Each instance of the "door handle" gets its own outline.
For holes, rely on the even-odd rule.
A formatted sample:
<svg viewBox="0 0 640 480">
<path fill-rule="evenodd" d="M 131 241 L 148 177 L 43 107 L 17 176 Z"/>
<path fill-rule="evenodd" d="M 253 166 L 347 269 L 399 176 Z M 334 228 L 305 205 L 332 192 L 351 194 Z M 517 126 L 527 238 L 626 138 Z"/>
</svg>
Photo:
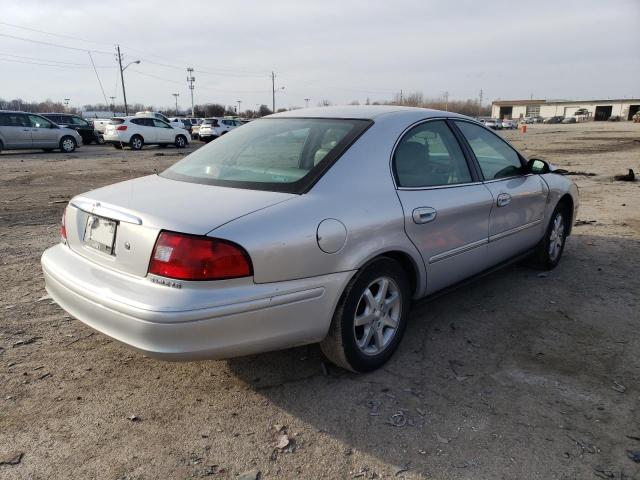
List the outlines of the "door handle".
<svg viewBox="0 0 640 480">
<path fill-rule="evenodd" d="M 414 223 L 419 224 L 423 224 L 431 222 L 435 219 L 437 215 L 437 211 L 433 208 L 429 207 L 421 207 L 413 209 L 412 216 Z"/>
<path fill-rule="evenodd" d="M 497 206 L 499 207 L 503 207 L 509 205 L 511 202 L 511 198 L 513 197 L 507 193 L 500 193 L 497 198 Z"/>
<path fill-rule="evenodd" d="M 32 130 L 30 129 L 23 129 L 23 131 L 27 131 L 27 132 Z"/>
</svg>

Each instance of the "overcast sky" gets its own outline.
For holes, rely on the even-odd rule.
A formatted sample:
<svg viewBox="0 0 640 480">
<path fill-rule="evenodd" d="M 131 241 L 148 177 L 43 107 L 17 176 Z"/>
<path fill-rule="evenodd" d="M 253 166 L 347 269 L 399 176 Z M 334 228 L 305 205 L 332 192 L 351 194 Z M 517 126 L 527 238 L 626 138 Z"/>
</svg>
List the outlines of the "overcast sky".
<svg viewBox="0 0 640 480">
<path fill-rule="evenodd" d="M 231 105 L 242 99 L 242 110 L 264 103 L 271 105 L 271 70 L 276 72 L 276 87 L 286 87 L 276 96 L 277 107 L 305 106 L 305 97 L 314 105 L 324 98 L 337 105 L 355 100 L 390 100 L 397 91 L 421 91 L 428 97 L 437 97 L 447 90 L 453 99 L 477 98 L 480 89 L 484 90 L 484 100 L 526 98 L 597 98 L 640 97 L 640 0 L 493 1 L 457 0 L 329 0 L 317 1 L 243 0 L 65 1 L 0 0 L 0 98 L 34 100 L 70 98 L 73 106 L 105 101 L 86 49 L 90 49 L 107 97 L 116 96 L 121 103 L 122 93 L 113 52 L 115 43 L 120 43 L 126 62 L 141 59 L 141 65 L 133 65 L 124 72 L 128 100 L 163 107 L 175 104 L 171 93 L 178 92 L 180 108 L 190 105 L 186 66 L 195 67 L 195 103 L 215 102 Z M 20 40 L 12 36 L 78 48 L 74 50 Z M 78 39 L 49 35 L 35 30 L 73 37 Z"/>
</svg>

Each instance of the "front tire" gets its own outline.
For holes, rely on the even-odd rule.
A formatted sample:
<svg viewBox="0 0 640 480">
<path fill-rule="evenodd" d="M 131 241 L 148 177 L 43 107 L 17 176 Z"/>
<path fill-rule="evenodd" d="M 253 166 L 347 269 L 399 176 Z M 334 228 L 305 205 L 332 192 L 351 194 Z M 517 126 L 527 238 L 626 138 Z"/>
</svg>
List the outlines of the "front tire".
<svg viewBox="0 0 640 480">
<path fill-rule="evenodd" d="M 349 282 L 334 313 L 328 336 L 319 344 L 325 356 L 333 363 L 348 370 L 356 372 L 365 372 L 377 369 L 389 360 L 401 340 L 405 330 L 409 313 L 411 299 L 409 282 L 406 273 L 398 263 L 388 257 L 379 257 L 368 264 Z"/>
<path fill-rule="evenodd" d="M 567 205 L 562 203 L 557 206 L 552 215 L 544 237 L 538 246 L 534 258 L 535 265 L 545 270 L 549 270 L 553 269 L 558 265 L 565 247 L 567 236 L 569 229 L 570 214 Z"/>
<path fill-rule="evenodd" d="M 183 135 L 177 135 L 175 139 L 175 143 L 174 144 L 176 148 L 185 148 L 187 143 L 186 137 Z"/>
<path fill-rule="evenodd" d="M 59 146 L 60 150 L 64 153 L 70 153 L 74 152 L 77 146 L 76 141 L 73 137 L 69 136 L 64 136 L 60 141 Z"/>
<path fill-rule="evenodd" d="M 143 138 L 139 135 L 135 135 L 130 138 L 129 145 L 132 150 L 140 150 L 144 147 L 144 142 Z"/>
</svg>

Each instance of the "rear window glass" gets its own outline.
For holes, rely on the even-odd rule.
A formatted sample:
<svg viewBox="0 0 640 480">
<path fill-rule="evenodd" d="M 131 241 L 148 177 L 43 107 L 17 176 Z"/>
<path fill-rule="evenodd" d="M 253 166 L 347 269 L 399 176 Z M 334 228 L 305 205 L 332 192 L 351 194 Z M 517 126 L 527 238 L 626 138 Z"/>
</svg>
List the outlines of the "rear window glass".
<svg viewBox="0 0 640 480">
<path fill-rule="evenodd" d="M 300 193 L 315 182 L 322 174 L 371 123 L 369 120 L 280 118 L 257 120 L 240 129 L 235 129 L 188 156 L 165 171 L 161 175 L 172 179 L 223 186 Z"/>
<path fill-rule="evenodd" d="M 124 123 L 124 119 L 118 118 L 112 118 L 109 123 L 113 125 L 116 125 Z"/>
</svg>

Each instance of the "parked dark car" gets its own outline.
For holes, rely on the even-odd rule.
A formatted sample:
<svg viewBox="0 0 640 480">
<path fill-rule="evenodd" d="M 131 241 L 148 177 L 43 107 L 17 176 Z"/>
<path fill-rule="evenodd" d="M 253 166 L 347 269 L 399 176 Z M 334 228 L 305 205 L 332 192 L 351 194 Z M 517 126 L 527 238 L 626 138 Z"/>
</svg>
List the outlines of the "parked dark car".
<svg viewBox="0 0 640 480">
<path fill-rule="evenodd" d="M 566 124 L 572 123 L 576 123 L 577 121 L 575 117 L 567 117 L 563 119 L 561 123 Z"/>
<path fill-rule="evenodd" d="M 83 144 L 87 145 L 94 142 L 100 144 L 104 143 L 101 136 L 96 132 L 92 123 L 76 115 L 59 113 L 45 113 L 40 114 L 60 126 L 76 130 L 81 137 Z"/>
<path fill-rule="evenodd" d="M 550 117 L 544 120 L 543 123 L 548 124 L 558 124 L 563 122 L 564 118 L 563 116 L 552 116 L 554 117 Z"/>
</svg>

